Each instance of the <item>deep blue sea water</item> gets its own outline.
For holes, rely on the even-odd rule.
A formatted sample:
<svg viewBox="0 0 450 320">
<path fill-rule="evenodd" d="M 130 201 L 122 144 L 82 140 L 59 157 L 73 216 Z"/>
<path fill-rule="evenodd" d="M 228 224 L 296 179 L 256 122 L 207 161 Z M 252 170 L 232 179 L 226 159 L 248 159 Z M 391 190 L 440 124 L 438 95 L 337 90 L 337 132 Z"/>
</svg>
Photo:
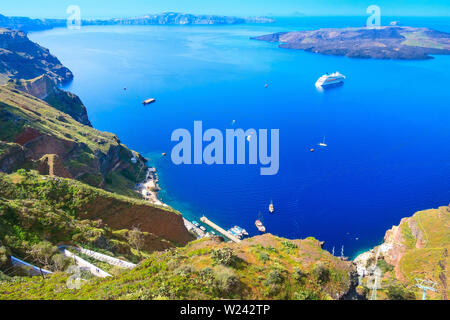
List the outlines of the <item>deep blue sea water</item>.
<svg viewBox="0 0 450 320">
<path fill-rule="evenodd" d="M 159 171 L 162 199 L 191 219 L 197 219 L 204 214 L 226 229 L 237 224 L 257 235 L 254 223 L 259 211 L 269 232 L 289 238 L 315 237 L 325 242 L 325 249 L 336 247 L 337 253 L 344 244 L 345 254 L 351 256 L 380 242 L 388 228 L 416 211 L 449 204 L 450 198 L 450 56 L 441 56 L 425 61 L 391 61 L 348 59 L 277 48 L 276 44 L 249 40 L 249 37 L 280 31 L 364 25 L 366 17 L 328 18 L 279 18 L 276 24 L 262 25 L 209 26 L 125 26 L 85 27 L 78 31 L 58 29 L 30 34 L 31 39 L 46 47 L 74 72 L 75 80 L 66 88 L 80 96 L 87 107 L 91 121 L 96 128 L 116 133 L 125 144 L 149 157 Z M 175 166 L 162 152 L 170 153 L 174 143 L 170 141 L 172 130 L 179 128 L 193 129 L 193 120 L 202 120 L 205 128 L 229 129 L 233 119 L 237 128 L 280 128 L 280 170 L 277 176 L 259 176 L 259 165 L 209 166 Z M 321 93 L 316 90 L 314 83 L 323 73 L 338 70 L 347 76 L 346 85 Z M 400 18 L 404 25 L 431 27 L 450 33 L 450 19 L 430 18 Z M 158 102 L 144 108 L 140 101 L 152 97 Z M 325 135 L 329 148 L 321 149 L 316 146 Z M 271 216 L 267 209 L 272 199 L 277 212 Z"/>
</svg>

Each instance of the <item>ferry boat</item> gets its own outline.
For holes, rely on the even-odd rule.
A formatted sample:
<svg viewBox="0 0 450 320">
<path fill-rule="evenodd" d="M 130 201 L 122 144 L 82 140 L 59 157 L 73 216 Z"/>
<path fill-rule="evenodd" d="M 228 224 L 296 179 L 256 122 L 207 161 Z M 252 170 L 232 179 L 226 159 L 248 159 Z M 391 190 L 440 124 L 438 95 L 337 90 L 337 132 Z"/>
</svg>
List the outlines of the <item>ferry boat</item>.
<svg viewBox="0 0 450 320">
<path fill-rule="evenodd" d="M 256 226 L 259 231 L 263 233 L 266 232 L 266 228 L 265 227 L 260 220 L 256 220 L 255 223 Z"/>
<path fill-rule="evenodd" d="M 149 99 L 147 99 L 142 102 L 143 105 L 146 105 L 154 103 L 156 100 L 157 99 L 151 98 Z"/>
<path fill-rule="evenodd" d="M 334 72 L 336 73 L 322 75 L 317 81 L 316 83 L 316 87 L 325 87 L 330 85 L 334 85 L 338 84 L 343 83 L 346 78 L 345 76 L 338 72 Z"/>
<path fill-rule="evenodd" d="M 274 212 L 274 206 L 272 200 L 269 206 L 269 212 L 272 213 Z"/>
</svg>

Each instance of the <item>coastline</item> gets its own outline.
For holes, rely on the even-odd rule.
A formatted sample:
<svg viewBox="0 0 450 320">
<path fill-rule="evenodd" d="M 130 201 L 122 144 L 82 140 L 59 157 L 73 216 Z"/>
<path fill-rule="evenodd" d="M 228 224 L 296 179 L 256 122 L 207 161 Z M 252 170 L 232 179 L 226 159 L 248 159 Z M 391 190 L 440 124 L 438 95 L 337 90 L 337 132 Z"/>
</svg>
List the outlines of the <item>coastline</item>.
<svg viewBox="0 0 450 320">
<path fill-rule="evenodd" d="M 161 189 L 158 184 L 159 178 L 155 167 L 149 166 L 147 169 L 147 174 L 145 180 L 141 183 L 137 184 L 135 190 L 142 195 L 144 200 L 148 201 L 151 203 L 159 206 L 170 207 L 170 206 L 159 199 L 159 193 Z M 209 232 L 205 232 L 197 227 L 184 217 L 183 213 L 180 212 L 182 216 L 186 229 L 190 232 L 195 235 L 197 239 L 205 238 L 210 236 Z"/>
</svg>

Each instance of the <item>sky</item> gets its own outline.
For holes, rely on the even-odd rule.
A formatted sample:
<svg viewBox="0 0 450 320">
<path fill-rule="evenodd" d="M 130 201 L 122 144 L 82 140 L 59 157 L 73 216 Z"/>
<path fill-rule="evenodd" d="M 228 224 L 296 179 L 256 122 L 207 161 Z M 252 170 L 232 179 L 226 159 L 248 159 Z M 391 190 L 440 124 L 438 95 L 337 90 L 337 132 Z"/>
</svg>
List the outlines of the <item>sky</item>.
<svg viewBox="0 0 450 320">
<path fill-rule="evenodd" d="M 352 15 L 366 15 L 366 8 L 370 5 L 378 5 L 381 9 L 383 15 L 392 16 L 450 16 L 450 0 L 219 0 L 79 0 L 0 0 L 0 13 L 7 16 L 25 16 L 37 18 L 67 18 L 66 10 L 69 5 L 79 5 L 83 18 L 102 18 L 139 16 L 148 13 L 158 13 L 170 11 L 199 14 L 210 14 L 244 16 L 266 15 L 271 16 L 282 16 L 298 14 L 321 16 Z"/>
</svg>

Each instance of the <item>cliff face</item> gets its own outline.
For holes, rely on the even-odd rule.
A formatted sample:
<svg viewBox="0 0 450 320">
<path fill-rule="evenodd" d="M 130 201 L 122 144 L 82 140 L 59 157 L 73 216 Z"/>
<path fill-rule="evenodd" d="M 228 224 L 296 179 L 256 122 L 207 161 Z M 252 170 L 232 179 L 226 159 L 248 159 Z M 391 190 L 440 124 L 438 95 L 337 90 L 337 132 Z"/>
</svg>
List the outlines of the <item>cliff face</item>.
<svg viewBox="0 0 450 320">
<path fill-rule="evenodd" d="M 59 89 L 52 79 L 46 74 L 44 74 L 34 79 L 28 80 L 17 80 L 13 79 L 8 81 L 8 86 L 25 92 L 38 98 L 45 101 L 53 107 L 69 115 L 79 122 L 85 125 L 92 126 L 89 120 L 86 108 L 78 96 L 72 93 Z"/>
<path fill-rule="evenodd" d="M 428 292 L 429 297 L 436 299 L 447 299 L 450 293 L 448 285 L 448 280 L 450 276 L 449 266 L 450 260 L 448 253 L 450 249 L 450 207 L 446 206 L 440 208 L 416 212 L 412 217 L 402 219 L 398 226 L 394 226 L 386 232 L 383 244 L 363 254 L 355 259 L 361 279 L 363 284 L 373 278 L 376 266 L 381 274 L 381 292 L 396 284 L 401 284 L 418 298 L 421 298 L 421 292 L 415 287 L 417 279 L 433 281 L 438 292 Z"/>
<path fill-rule="evenodd" d="M 62 65 L 58 59 L 50 53 L 48 49 L 44 48 L 29 40 L 24 32 L 0 28 L 0 73 L 10 78 L 19 79 L 32 79 L 45 74 L 56 83 L 61 83 L 69 81 L 74 77 L 71 71 Z"/>
</svg>

